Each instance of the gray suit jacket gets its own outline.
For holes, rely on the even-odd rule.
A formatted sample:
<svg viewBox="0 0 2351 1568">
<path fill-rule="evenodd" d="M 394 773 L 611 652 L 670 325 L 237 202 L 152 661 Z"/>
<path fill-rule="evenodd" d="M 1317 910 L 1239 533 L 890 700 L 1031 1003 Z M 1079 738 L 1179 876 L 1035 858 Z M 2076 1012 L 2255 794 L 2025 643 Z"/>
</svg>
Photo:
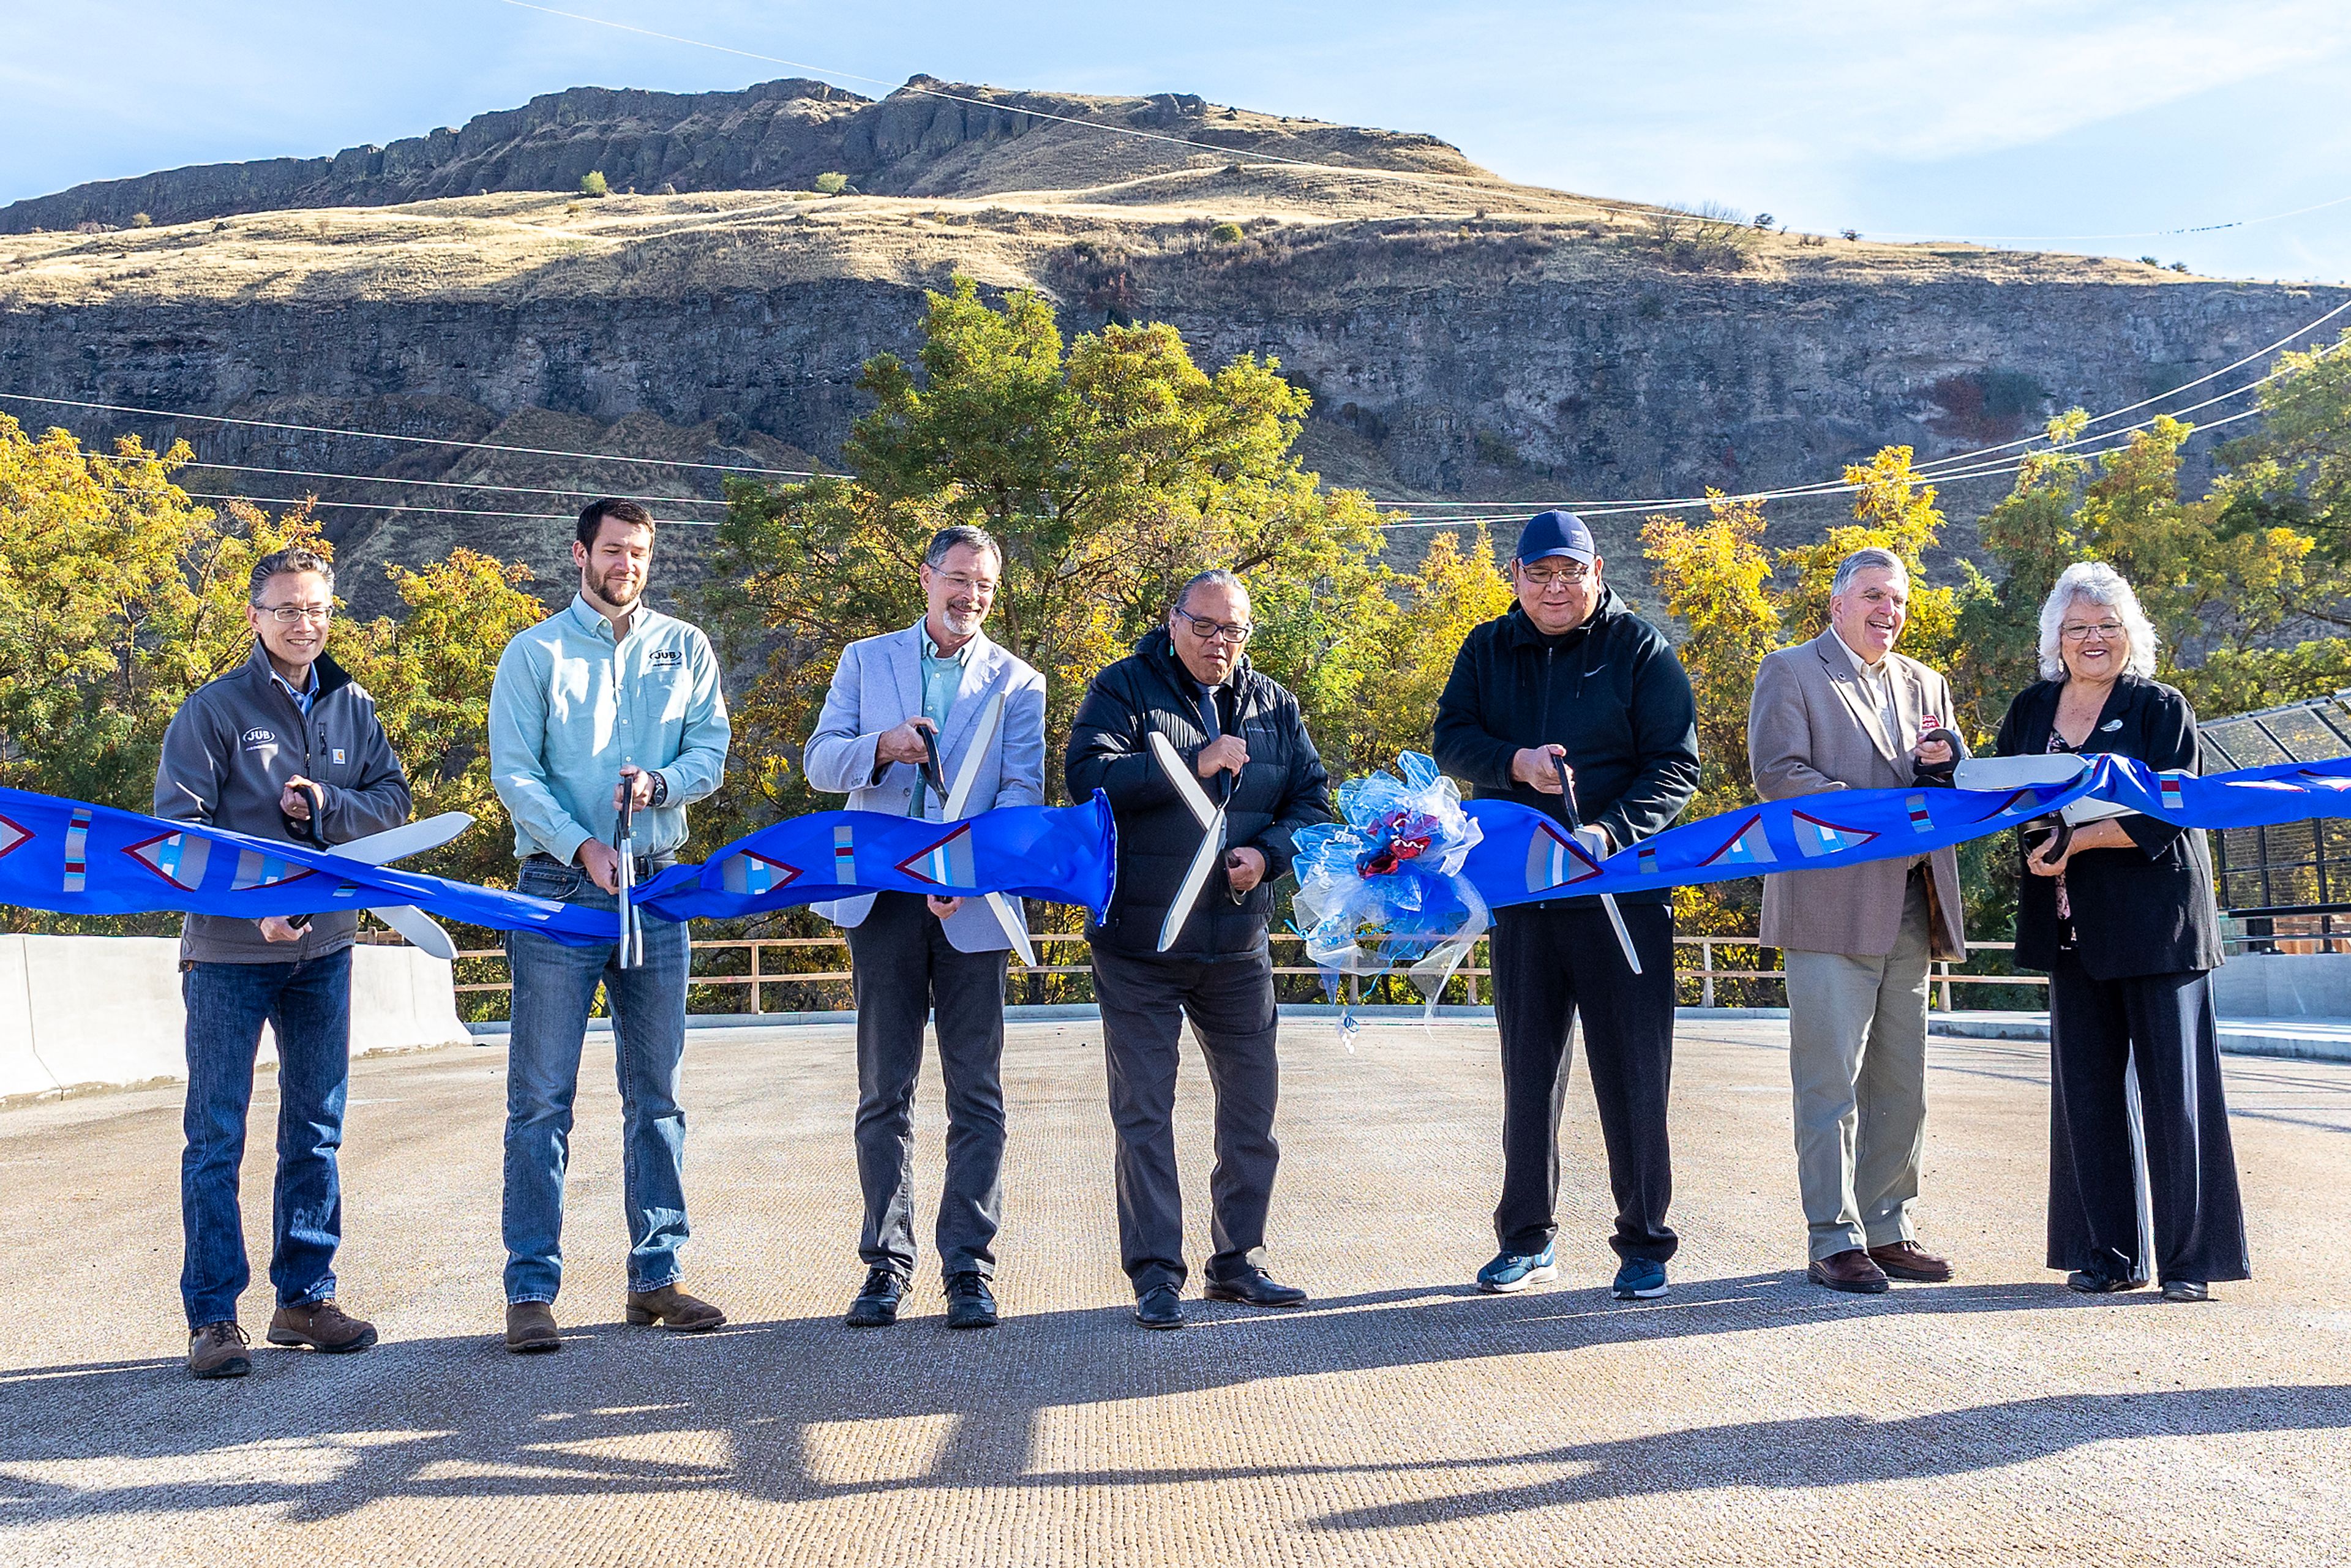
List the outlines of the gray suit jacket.
<svg viewBox="0 0 2351 1568">
<path fill-rule="evenodd" d="M 880 735 L 921 713 L 922 628 L 920 622 L 907 629 L 850 643 L 840 658 L 820 720 L 803 752 L 803 767 L 811 786 L 821 791 L 849 794 L 848 809 L 906 815 L 920 775 L 912 764 L 876 762 Z M 985 753 L 965 814 L 971 816 L 999 806 L 1043 805 L 1045 685 L 1040 673 L 978 633 L 938 740 L 943 771 L 951 788 L 965 759 L 980 712 L 998 688 L 1008 694 L 998 725 Z M 1010 944 L 994 916 L 976 900 L 966 904 L 945 925 L 949 941 L 959 951 L 1005 950 Z M 818 914 L 842 926 L 859 925 L 872 909 L 872 894 L 810 905 Z M 933 796 L 925 809 L 935 819 L 942 806 Z"/>
<path fill-rule="evenodd" d="M 1755 789 L 1762 800 L 1774 800 L 1831 789 L 1905 788 L 1913 782 L 1912 753 L 1925 716 L 1950 727 L 1954 706 L 1945 677 L 1899 653 L 1888 654 L 1903 734 L 1885 736 L 1881 711 L 1832 630 L 1824 630 L 1815 640 L 1767 654 L 1759 668 L 1749 716 L 1749 751 Z M 1799 951 L 1882 956 L 1894 949 L 1907 893 L 1907 861 L 1896 859 L 1832 870 L 1784 872 L 1766 876 L 1760 937 L 1766 945 Z M 1930 855 L 1937 917 L 1931 936 L 1935 957 L 1955 960 L 1965 957 L 1963 914 L 1956 852 L 1947 846 Z"/>
</svg>

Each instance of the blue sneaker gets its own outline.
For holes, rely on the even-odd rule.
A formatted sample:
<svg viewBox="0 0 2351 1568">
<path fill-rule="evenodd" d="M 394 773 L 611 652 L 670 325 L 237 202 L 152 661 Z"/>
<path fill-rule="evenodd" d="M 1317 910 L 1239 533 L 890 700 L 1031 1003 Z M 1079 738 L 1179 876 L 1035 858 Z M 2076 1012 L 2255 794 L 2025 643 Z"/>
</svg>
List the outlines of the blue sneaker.
<svg viewBox="0 0 2351 1568">
<path fill-rule="evenodd" d="M 1646 1259 L 1632 1258 L 1625 1260 L 1616 1274 L 1613 1285 L 1613 1296 L 1619 1301 L 1658 1299 L 1667 1293 L 1668 1286 L 1666 1269 L 1662 1263 Z"/>
<path fill-rule="evenodd" d="M 1476 1281 L 1479 1289 L 1487 1293 L 1511 1293 L 1533 1284 L 1554 1282 L 1559 1276 L 1554 1260 L 1554 1246 L 1549 1243 L 1539 1254 L 1531 1255 L 1501 1252 L 1479 1271 Z"/>
</svg>

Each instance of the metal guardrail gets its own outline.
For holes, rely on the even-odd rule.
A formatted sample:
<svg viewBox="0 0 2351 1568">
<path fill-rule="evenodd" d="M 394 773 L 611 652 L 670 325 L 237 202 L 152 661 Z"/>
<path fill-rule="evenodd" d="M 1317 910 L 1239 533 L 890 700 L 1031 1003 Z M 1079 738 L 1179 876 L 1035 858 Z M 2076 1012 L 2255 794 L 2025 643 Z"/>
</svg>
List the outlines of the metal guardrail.
<svg viewBox="0 0 2351 1568">
<path fill-rule="evenodd" d="M 761 956 L 766 949 L 847 948 L 844 936 L 806 937 L 724 938 L 691 942 L 693 955 L 748 950 L 747 972 L 691 974 L 691 985 L 747 988 L 748 1006 L 737 1010 L 756 1015 L 798 1009 L 768 1009 L 765 994 L 769 986 L 849 981 L 852 972 L 847 967 L 808 970 L 764 968 Z M 1696 948 L 1698 961 L 1695 967 L 1677 964 L 1677 978 L 1698 981 L 1701 1007 L 1717 1006 L 1717 982 L 1729 980 L 1776 981 L 1784 979 L 1784 969 L 1717 967 L 1717 949 L 1755 949 L 1759 963 L 1763 944 L 1753 936 L 1687 935 L 1674 937 L 1677 949 Z M 2046 976 L 1957 973 L 1952 963 L 1938 962 L 1933 967 L 1934 1007 L 1952 1010 L 1954 985 L 2047 986 Z M 1466 981 L 1471 1003 L 1491 1003 L 1489 967 L 1467 963 L 1455 973 Z M 1085 977 L 1092 972 L 1086 963 L 1056 963 L 1014 968 L 1013 975 Z M 510 979 L 458 983 L 453 988 L 460 994 L 510 992 Z M 1031 933 L 1037 946 L 1085 945 L 1082 933 Z M 460 951 L 459 960 L 506 960 L 502 947 Z M 1310 966 L 1277 966 L 1272 972 L 1276 977 L 1320 977 L 1321 971 Z M 2013 943 L 1970 943 L 1968 953 L 2012 951 Z M 1349 1002 L 1361 1001 L 1364 993 L 1360 977 L 1349 977 L 1345 982 Z M 1271 942 L 1297 944 L 1304 939 L 1294 933 L 1269 933 Z M 1487 946 L 1482 939 L 1472 951 L 1472 959 L 1484 956 Z"/>
</svg>

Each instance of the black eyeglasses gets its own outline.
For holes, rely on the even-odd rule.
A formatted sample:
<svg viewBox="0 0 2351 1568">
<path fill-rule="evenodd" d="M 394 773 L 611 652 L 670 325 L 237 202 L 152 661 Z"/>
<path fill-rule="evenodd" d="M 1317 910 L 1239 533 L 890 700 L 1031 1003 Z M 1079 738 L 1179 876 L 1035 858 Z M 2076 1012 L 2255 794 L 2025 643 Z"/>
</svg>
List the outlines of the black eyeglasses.
<svg viewBox="0 0 2351 1568">
<path fill-rule="evenodd" d="M 1254 628 L 1252 624 L 1218 622 L 1212 618 L 1197 616 L 1179 608 L 1174 612 L 1188 622 L 1194 634 L 1204 642 L 1225 641 L 1237 645 L 1246 643 L 1253 633 Z"/>
</svg>

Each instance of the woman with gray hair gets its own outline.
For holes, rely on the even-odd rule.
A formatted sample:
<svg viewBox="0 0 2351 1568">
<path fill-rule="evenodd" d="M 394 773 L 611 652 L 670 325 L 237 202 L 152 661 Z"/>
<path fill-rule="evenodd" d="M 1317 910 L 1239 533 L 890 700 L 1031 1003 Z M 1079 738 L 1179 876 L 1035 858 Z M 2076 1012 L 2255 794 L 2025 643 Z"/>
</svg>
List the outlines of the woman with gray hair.
<svg viewBox="0 0 2351 1568">
<path fill-rule="evenodd" d="M 2022 862 L 2015 936 L 2016 963 L 2050 973 L 2053 1116 L 2047 1261 L 2079 1292 L 2104 1293 L 2145 1286 L 2149 1251 L 2168 1301 L 2204 1301 L 2211 1281 L 2250 1278 L 2241 1207 L 2220 1068 L 2210 971 L 2223 961 L 2205 835 L 2135 812 L 2078 826 L 2061 849 L 2054 836 L 2030 849 Z M 2105 563 L 2082 562 L 2063 572 L 2041 610 L 2040 680 L 2015 698 L 1999 729 L 1995 750 L 2004 756 L 2101 752 L 2134 758 L 2158 770 L 2197 768 L 2197 719 L 2181 692 L 2153 679 L 2157 637 L 2127 581 Z M 2142 1235 L 2138 1176 L 2142 1147 L 2152 1207 L 2153 1237 Z"/>
</svg>

